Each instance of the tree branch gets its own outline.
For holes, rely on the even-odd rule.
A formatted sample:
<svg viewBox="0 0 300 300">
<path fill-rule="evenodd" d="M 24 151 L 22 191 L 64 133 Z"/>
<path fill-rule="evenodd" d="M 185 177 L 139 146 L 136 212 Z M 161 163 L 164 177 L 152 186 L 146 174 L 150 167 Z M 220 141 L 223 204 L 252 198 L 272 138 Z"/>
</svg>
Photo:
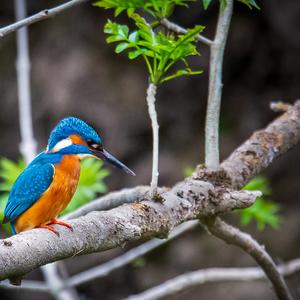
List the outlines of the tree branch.
<svg viewBox="0 0 300 300">
<path fill-rule="evenodd" d="M 284 280 L 272 259 L 270 256 L 262 246 L 248 234 L 243 232 L 236 228 L 226 223 L 219 218 L 200 218 L 201 221 L 213 235 L 225 241 L 226 243 L 233 244 L 241 248 L 250 255 L 254 258 L 254 259 L 264 271 L 266 275 L 270 280 L 279 299 L 284 300 L 291 300 L 292 298 Z"/>
<path fill-rule="evenodd" d="M 231 179 L 230 186 L 236 190 L 242 187 L 254 176 L 255 176 L 268 166 L 277 158 L 295 145 L 299 143 L 300 137 L 300 101 L 298 100 L 293 106 L 288 108 L 287 112 L 278 118 L 263 130 L 260 130 L 253 133 L 249 140 L 236 149 L 222 164 L 222 168 L 228 175 Z"/>
<path fill-rule="evenodd" d="M 110 193 L 82 206 L 76 210 L 64 216 L 63 219 L 73 219 L 85 215 L 90 212 L 95 211 L 99 211 L 111 209 L 126 203 L 131 203 L 136 202 L 146 197 L 149 190 L 149 186 L 138 186 L 133 188 L 126 188 L 119 191 L 110 192 Z M 161 188 L 157 191 L 161 192 L 167 190 Z"/>
<path fill-rule="evenodd" d="M 190 221 L 180 225 L 173 230 L 167 239 L 153 239 L 136 247 L 117 257 L 99 266 L 90 269 L 79 274 L 75 275 L 68 279 L 65 285 L 72 286 L 76 286 L 98 278 L 106 276 L 115 270 L 120 268 L 130 263 L 136 259 L 146 254 L 164 244 L 172 240 L 182 234 L 196 227 L 200 223 L 197 221 Z"/>
<path fill-rule="evenodd" d="M 46 9 L 38 13 L 7 26 L 0 28 L 0 38 L 5 36 L 21 28 L 21 27 L 28 26 L 39 21 L 47 19 L 56 15 L 72 7 L 74 7 L 82 3 L 89 1 L 90 0 L 73 0 L 58 6 L 51 9 Z"/>
<path fill-rule="evenodd" d="M 188 31 L 186 29 L 171 21 L 165 18 L 163 18 L 160 22 L 163 26 L 172 31 L 179 34 L 184 34 Z M 208 46 L 212 46 L 213 42 L 213 41 L 199 34 L 196 38 L 197 41 L 205 44 Z"/>
<path fill-rule="evenodd" d="M 36 229 L 22 233 L 4 240 L 0 241 L 0 279 L 22 275 L 41 265 L 68 257 L 110 249 L 131 241 L 135 241 L 163 235 L 182 222 L 196 218 L 214 215 L 231 211 L 233 209 L 246 207 L 252 204 L 257 194 L 233 191 L 223 186 L 218 185 L 218 181 L 224 185 L 238 185 L 245 184 L 249 179 L 271 163 L 274 159 L 288 150 L 300 140 L 300 100 L 285 113 L 285 114 L 274 121 L 264 130 L 260 131 L 260 136 L 264 136 L 263 131 L 268 136 L 272 135 L 274 139 L 268 139 L 261 145 L 257 143 L 256 133 L 243 145 L 236 150 L 222 165 L 225 172 L 217 174 L 205 173 L 202 168 L 198 168 L 193 178 L 189 178 L 179 183 L 169 190 L 162 192 L 161 196 L 165 201 L 161 203 L 144 200 L 137 204 L 129 204 L 102 212 L 93 212 L 76 220 L 70 221 L 74 229 L 73 233 L 63 228 L 59 228 L 62 234 L 60 238 L 42 229 Z M 209 180 L 215 184 L 210 183 L 202 180 Z M 252 149 L 250 155 L 247 149 Z M 270 153 L 274 154 L 270 160 Z M 259 163 L 264 164 L 259 168 Z M 233 177 L 238 175 L 238 180 Z M 240 166 L 240 173 L 237 166 Z M 241 151 L 243 148 L 246 152 Z M 274 138 L 278 135 L 278 139 Z M 244 178 L 241 174 L 245 174 Z"/>
<path fill-rule="evenodd" d="M 177 184 L 171 191 L 160 194 L 164 200 L 164 204 L 147 200 L 136 204 L 126 205 L 103 212 L 93 212 L 83 217 L 68 222 L 74 227 L 74 232 L 60 227 L 61 237 L 58 237 L 52 233 L 43 229 L 36 229 L 20 233 L 3 241 L 0 246 L 0 279 L 11 278 L 24 274 L 44 264 L 68 257 L 111 249 L 125 244 L 130 241 L 136 241 L 157 236 L 165 237 L 172 228 L 185 221 L 195 219 L 199 216 L 227 212 L 237 208 L 244 208 L 250 206 L 254 201 L 256 197 L 255 193 L 238 192 L 226 190 L 214 190 L 213 185 L 205 182 L 192 180 Z"/>
<path fill-rule="evenodd" d="M 209 83 L 208 100 L 207 107 L 205 131 L 205 163 L 206 167 L 213 170 L 217 170 L 219 167 L 219 123 L 222 89 L 222 69 L 224 52 L 233 9 L 233 0 L 227 0 L 226 7 L 224 8 L 220 5 L 218 22 L 214 41 L 210 49 L 210 60 Z"/>
<path fill-rule="evenodd" d="M 264 272 L 262 271 L 260 267 L 250 267 L 248 268 L 212 268 L 190 272 L 171 279 L 159 285 L 149 289 L 137 295 L 130 296 L 125 300 L 149 300 L 166 299 L 166 297 L 174 295 L 187 289 L 202 284 L 212 282 L 224 282 L 260 280 L 264 280 L 267 279 Z M 300 260 L 299 258 L 278 266 L 277 268 L 282 276 L 288 276 L 300 271 Z"/>
<path fill-rule="evenodd" d="M 19 289 L 31 291 L 35 291 L 48 292 L 50 291 L 50 287 L 48 285 L 41 281 L 26 280 L 22 280 L 22 285 L 17 286 L 15 285 L 10 284 L 8 280 L 7 280 L 0 282 L 0 288 L 11 289 Z"/>
</svg>

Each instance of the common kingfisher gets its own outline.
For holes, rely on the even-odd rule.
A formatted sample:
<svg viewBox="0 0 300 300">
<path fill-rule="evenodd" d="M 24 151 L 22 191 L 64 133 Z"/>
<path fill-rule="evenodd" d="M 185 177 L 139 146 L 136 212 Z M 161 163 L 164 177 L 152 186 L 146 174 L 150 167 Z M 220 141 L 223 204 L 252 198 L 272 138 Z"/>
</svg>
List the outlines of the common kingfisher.
<svg viewBox="0 0 300 300">
<path fill-rule="evenodd" d="M 37 156 L 34 159 L 17 178 L 10 192 L 9 197 L 4 213 L 3 223 L 10 222 L 11 229 L 13 234 L 34 228 L 45 228 L 59 235 L 57 230 L 51 225 L 58 224 L 72 229 L 71 225 L 57 219 L 58 215 L 66 208 L 76 190 L 80 174 L 80 160 L 85 157 L 92 157 L 106 161 L 132 175 L 136 175 L 130 169 L 105 150 L 104 150 L 101 137 L 93 128 L 83 121 L 74 117 L 69 117 L 60 121 L 52 131 L 49 138 L 47 148 Z"/>
</svg>

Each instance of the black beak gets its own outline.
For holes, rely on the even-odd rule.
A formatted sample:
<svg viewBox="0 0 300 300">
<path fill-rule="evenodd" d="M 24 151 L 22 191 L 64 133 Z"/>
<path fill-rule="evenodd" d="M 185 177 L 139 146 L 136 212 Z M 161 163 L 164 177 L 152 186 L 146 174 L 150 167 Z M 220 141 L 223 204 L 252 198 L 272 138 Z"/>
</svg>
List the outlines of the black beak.
<svg viewBox="0 0 300 300">
<path fill-rule="evenodd" d="M 99 149 L 90 148 L 93 152 L 95 156 L 113 165 L 131 175 L 135 176 L 136 174 L 125 165 L 108 152 L 106 150 L 102 149 L 101 150 Z"/>
</svg>

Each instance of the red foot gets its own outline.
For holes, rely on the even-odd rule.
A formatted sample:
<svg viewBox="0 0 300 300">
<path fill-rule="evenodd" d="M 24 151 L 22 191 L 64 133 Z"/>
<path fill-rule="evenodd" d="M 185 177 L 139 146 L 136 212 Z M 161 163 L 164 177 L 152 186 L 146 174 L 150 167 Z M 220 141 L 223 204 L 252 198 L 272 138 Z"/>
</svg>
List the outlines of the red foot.
<svg viewBox="0 0 300 300">
<path fill-rule="evenodd" d="M 68 228 L 72 231 L 73 231 L 73 229 L 71 225 L 62 221 L 56 220 L 58 219 L 54 219 L 52 220 L 47 224 L 55 224 L 67 227 Z"/>
<path fill-rule="evenodd" d="M 44 228 L 49 230 L 54 233 L 59 237 L 60 235 L 58 231 L 53 227 L 49 225 L 40 225 L 39 228 Z"/>
</svg>

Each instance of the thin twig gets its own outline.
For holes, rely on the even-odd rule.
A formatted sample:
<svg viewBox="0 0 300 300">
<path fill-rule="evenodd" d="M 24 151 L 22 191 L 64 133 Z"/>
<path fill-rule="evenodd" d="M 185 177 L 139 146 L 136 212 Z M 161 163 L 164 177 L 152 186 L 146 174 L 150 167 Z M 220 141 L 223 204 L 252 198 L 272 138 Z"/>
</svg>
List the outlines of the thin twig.
<svg viewBox="0 0 300 300">
<path fill-rule="evenodd" d="M 159 127 L 157 119 L 157 114 L 155 106 L 157 86 L 155 84 L 151 83 L 150 83 L 147 90 L 147 98 L 148 110 L 151 121 L 153 137 L 153 150 L 152 171 L 152 175 L 150 187 L 150 192 L 151 196 L 155 196 L 157 192 L 158 180 L 159 173 L 158 169 L 159 151 Z"/>
<path fill-rule="evenodd" d="M 77 286 L 100 277 L 106 276 L 113 271 L 122 267 L 130 263 L 136 259 L 146 254 L 164 244 L 172 240 L 182 234 L 196 227 L 199 223 L 196 221 L 191 221 L 180 225 L 173 230 L 170 234 L 167 239 L 155 239 L 151 240 L 132 249 L 118 257 L 115 258 L 101 265 L 76 275 L 72 276 L 66 283 L 70 286 Z"/>
<path fill-rule="evenodd" d="M 292 298 L 284 280 L 272 259 L 263 247 L 254 239 L 248 234 L 243 232 L 236 228 L 226 223 L 217 217 L 218 218 L 200 218 L 201 221 L 213 235 L 221 239 L 230 244 L 233 244 L 241 248 L 250 255 L 254 258 L 254 259 L 264 271 L 266 275 L 271 282 L 278 297 L 278 299 L 285 300 L 291 300 Z"/>
<path fill-rule="evenodd" d="M 22 285 L 18 286 L 14 285 L 11 285 L 8 280 L 7 280 L 0 282 L 0 288 L 9 289 L 18 289 L 32 291 L 50 292 L 50 288 L 48 285 L 41 281 L 26 280 L 22 280 Z"/>
<path fill-rule="evenodd" d="M 126 300 L 150 300 L 165 299 L 169 296 L 182 292 L 192 287 L 211 282 L 233 282 L 261 280 L 265 280 L 267 279 L 265 274 L 260 267 L 251 267 L 247 268 L 212 268 L 194 271 L 180 275 L 165 282 L 159 285 L 149 289 L 139 294 L 127 297 Z M 298 258 L 277 267 L 282 276 L 288 276 L 300 271 L 300 259 Z"/>
<path fill-rule="evenodd" d="M 28 26 L 39 21 L 47 19 L 56 15 L 68 9 L 78 5 L 85 2 L 90 1 L 88 0 L 73 0 L 58 6 L 51 9 L 46 9 L 38 13 L 14 23 L 4 27 L 0 28 L 0 38 L 19 29 L 20 28 L 26 26 Z"/>
<path fill-rule="evenodd" d="M 210 62 L 209 85 L 206 119 L 205 132 L 205 164 L 207 168 L 214 170 L 218 170 L 220 161 L 219 154 L 219 124 L 222 89 L 222 69 L 224 52 L 233 9 L 233 0 L 228 0 L 225 8 L 220 7 L 217 27 L 214 41 L 210 49 Z"/>
<path fill-rule="evenodd" d="M 164 18 L 159 22 L 168 29 L 176 33 L 181 34 L 185 34 L 187 31 L 188 30 L 171 21 L 165 18 Z M 207 45 L 207 46 L 211 46 L 213 43 L 213 41 L 199 34 L 196 38 L 196 41 L 201 42 Z"/>
</svg>

